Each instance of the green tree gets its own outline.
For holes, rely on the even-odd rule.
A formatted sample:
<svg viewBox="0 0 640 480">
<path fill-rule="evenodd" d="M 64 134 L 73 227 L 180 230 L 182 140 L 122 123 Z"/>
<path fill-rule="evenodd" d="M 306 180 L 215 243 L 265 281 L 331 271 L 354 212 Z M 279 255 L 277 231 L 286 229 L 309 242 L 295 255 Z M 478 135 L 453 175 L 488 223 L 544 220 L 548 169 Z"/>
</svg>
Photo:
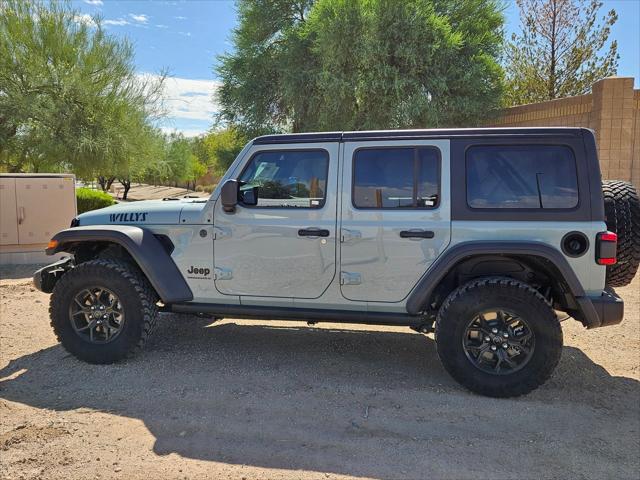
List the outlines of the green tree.
<svg viewBox="0 0 640 480">
<path fill-rule="evenodd" d="M 272 131 L 296 131 L 381 128 L 409 128 L 475 124 L 500 106 L 502 90 L 502 71 L 498 61 L 501 50 L 503 17 L 497 0 L 337 0 L 256 2 L 240 0 L 238 4 L 239 24 L 233 33 L 234 51 L 220 57 L 217 72 L 224 83 L 218 91 L 222 120 L 250 135 Z"/>
<path fill-rule="evenodd" d="M 130 157 L 126 163 L 116 172 L 117 179 L 124 189 L 122 199 L 127 200 L 128 194 L 133 182 L 142 182 L 147 180 L 158 158 L 164 154 L 165 138 L 159 130 L 150 126 L 146 126 L 144 134 L 132 140 L 138 143 L 135 146 L 136 154 Z"/>
<path fill-rule="evenodd" d="M 82 178 L 101 177 L 105 189 L 122 170 L 127 170 L 127 162 L 140 154 L 139 143 L 148 132 L 150 120 L 162 113 L 162 98 L 164 75 L 141 77 L 135 74 L 132 47 L 128 41 L 115 39 L 103 30 L 100 19 L 81 16 L 68 2 L 33 0 L 2 0 L 0 7 L 0 156 L 1 168 L 11 171 L 72 170 Z"/>
<path fill-rule="evenodd" d="M 299 34 L 301 27 L 305 22 L 312 0 L 285 0 L 253 2 L 249 0 L 237 0 L 239 23 L 233 34 L 234 52 L 220 56 L 217 71 L 223 82 L 218 94 L 221 105 L 221 119 L 233 125 L 237 125 L 251 135 L 276 131 L 291 120 L 295 121 L 297 115 L 284 97 L 286 87 L 284 80 L 286 70 L 304 67 L 299 61 L 294 64 L 286 65 L 285 61 L 290 59 L 292 38 Z M 303 54 L 308 54 L 308 48 L 303 48 Z M 303 89 L 299 93 L 304 94 L 307 89 Z"/>
<path fill-rule="evenodd" d="M 598 15 L 603 2 L 596 0 L 516 0 L 520 11 L 521 32 L 513 35 L 506 49 L 506 72 L 507 88 L 505 100 L 508 105 L 526 104 L 588 93 L 593 83 L 603 78 L 617 74 L 618 57 L 616 40 L 609 42 L 610 32 L 618 17 L 613 8 L 599 20 Z"/>
<path fill-rule="evenodd" d="M 214 174 L 221 177 L 231 165 L 248 140 L 248 138 L 235 128 L 227 128 L 218 131 L 214 131 L 208 134 L 203 140 L 209 160 L 207 164 Z"/>
<path fill-rule="evenodd" d="M 206 135 L 200 135 L 190 139 L 190 143 L 192 152 L 195 156 L 200 164 L 202 164 L 206 169 L 210 167 L 213 161 L 207 148 L 206 141 Z"/>
<path fill-rule="evenodd" d="M 198 178 L 205 174 L 207 170 L 206 166 L 201 163 L 193 151 L 192 142 L 180 134 L 171 134 L 167 139 L 165 151 L 165 163 L 169 166 L 168 179 L 176 186 L 183 183 L 190 189 L 192 182 L 195 189 L 195 183 Z"/>
</svg>

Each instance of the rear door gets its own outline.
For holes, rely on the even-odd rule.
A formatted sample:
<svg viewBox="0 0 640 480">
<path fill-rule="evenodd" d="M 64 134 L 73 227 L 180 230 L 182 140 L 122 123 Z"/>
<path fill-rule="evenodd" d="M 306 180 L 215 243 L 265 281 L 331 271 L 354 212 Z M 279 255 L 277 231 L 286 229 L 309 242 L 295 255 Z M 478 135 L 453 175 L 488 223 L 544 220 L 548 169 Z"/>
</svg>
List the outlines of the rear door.
<svg viewBox="0 0 640 480">
<path fill-rule="evenodd" d="M 254 145 L 247 154 L 249 158 L 236 178 L 243 183 L 241 190 L 244 195 L 257 195 L 257 205 L 240 202 L 234 213 L 223 212 L 220 200 L 216 203 L 214 217 L 216 237 L 214 242 L 215 286 L 222 294 L 261 297 L 315 298 L 320 296 L 333 280 L 336 272 L 336 252 L 338 160 L 338 142 L 320 144 Z"/>
<path fill-rule="evenodd" d="M 420 278 L 450 242 L 449 140 L 368 142 L 346 142 L 344 148 L 344 167 L 342 177 L 340 246 L 342 294 L 346 299 L 373 302 L 402 302 Z"/>
</svg>

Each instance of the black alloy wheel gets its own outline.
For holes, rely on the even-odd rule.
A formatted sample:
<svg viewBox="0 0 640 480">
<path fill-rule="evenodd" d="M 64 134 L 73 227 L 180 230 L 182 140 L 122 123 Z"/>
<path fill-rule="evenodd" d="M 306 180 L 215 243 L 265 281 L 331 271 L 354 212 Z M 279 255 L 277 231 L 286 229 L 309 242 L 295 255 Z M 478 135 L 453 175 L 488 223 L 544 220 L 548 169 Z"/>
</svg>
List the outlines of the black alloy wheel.
<svg viewBox="0 0 640 480">
<path fill-rule="evenodd" d="M 119 298 L 107 288 L 94 286 L 84 289 L 75 295 L 69 309 L 69 317 L 74 331 L 84 340 L 91 343 L 104 344 L 115 340 L 124 328 L 125 316 Z"/>
<path fill-rule="evenodd" d="M 523 368 L 533 356 L 535 345 L 535 335 L 525 320 L 513 313 L 503 310 L 495 310 L 481 313 L 474 317 L 467 327 L 463 337 L 463 349 L 470 362 L 477 368 L 485 372 L 495 375 L 504 375 L 513 373 Z"/>
</svg>

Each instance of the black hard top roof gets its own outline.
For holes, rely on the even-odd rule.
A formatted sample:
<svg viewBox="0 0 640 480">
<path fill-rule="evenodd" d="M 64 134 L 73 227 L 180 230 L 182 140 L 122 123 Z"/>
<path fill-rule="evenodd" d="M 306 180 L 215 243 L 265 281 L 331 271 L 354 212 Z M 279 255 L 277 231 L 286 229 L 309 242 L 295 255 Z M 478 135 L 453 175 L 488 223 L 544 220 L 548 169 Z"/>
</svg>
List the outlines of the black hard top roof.
<svg viewBox="0 0 640 480">
<path fill-rule="evenodd" d="M 310 143 L 357 141 L 439 139 L 469 137 L 506 136 L 579 136 L 587 129 L 576 127 L 508 127 L 504 128 L 473 128 L 439 129 L 396 130 L 361 131 L 339 132 L 325 132 L 282 134 L 267 135 L 258 137 L 253 140 L 254 144 Z"/>
</svg>

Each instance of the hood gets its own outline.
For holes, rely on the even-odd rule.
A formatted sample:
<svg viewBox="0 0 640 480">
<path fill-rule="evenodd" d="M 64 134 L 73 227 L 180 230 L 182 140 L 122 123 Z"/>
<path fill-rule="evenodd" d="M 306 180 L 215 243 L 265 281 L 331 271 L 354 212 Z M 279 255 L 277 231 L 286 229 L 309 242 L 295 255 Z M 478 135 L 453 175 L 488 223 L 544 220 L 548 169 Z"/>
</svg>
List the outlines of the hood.
<svg viewBox="0 0 640 480">
<path fill-rule="evenodd" d="M 206 202 L 205 198 L 186 198 L 188 199 L 165 200 L 155 200 L 121 203 L 100 209 L 86 212 L 77 216 L 80 226 L 93 225 L 124 224 L 134 225 L 147 224 L 152 225 L 169 224 L 174 225 L 180 223 L 180 215 L 184 207 L 188 205 L 193 207 L 197 204 L 203 207 Z"/>
</svg>

